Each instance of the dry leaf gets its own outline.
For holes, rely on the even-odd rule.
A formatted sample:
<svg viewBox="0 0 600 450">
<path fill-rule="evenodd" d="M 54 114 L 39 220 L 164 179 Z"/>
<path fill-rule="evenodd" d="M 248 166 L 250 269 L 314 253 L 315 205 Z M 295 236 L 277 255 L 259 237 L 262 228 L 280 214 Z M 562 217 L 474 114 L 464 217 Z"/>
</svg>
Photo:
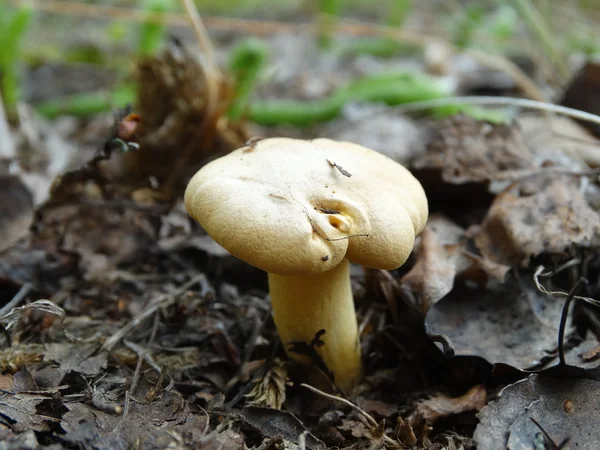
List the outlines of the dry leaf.
<svg viewBox="0 0 600 450">
<path fill-rule="evenodd" d="M 475 238 L 476 244 L 484 257 L 501 264 L 526 266 L 530 258 L 545 253 L 561 254 L 571 246 L 596 247 L 600 242 L 600 216 L 590 207 L 585 199 L 578 179 L 564 175 L 541 176 L 515 184 L 511 189 L 496 197 Z"/>
<path fill-rule="evenodd" d="M 537 448 L 556 449 L 560 443 L 569 438 L 568 445 L 561 448 L 580 449 L 588 449 L 597 448 L 600 437 L 600 431 L 597 405 L 600 401 L 600 382 L 594 380 L 571 377 L 544 377 L 540 375 L 532 375 L 527 378 L 503 389 L 499 398 L 488 405 L 479 413 L 480 422 L 475 431 L 474 438 L 478 445 L 478 450 L 494 450 L 498 449 L 525 450 L 534 448 L 531 443 L 543 438 L 541 430 L 531 419 L 535 420 L 544 430 L 554 442 L 554 447 L 547 441 L 545 446 Z M 570 408 L 565 408 L 565 401 L 571 402 Z"/>
<path fill-rule="evenodd" d="M 487 394 L 484 385 L 476 385 L 460 397 L 452 398 L 443 394 L 439 394 L 428 399 L 422 400 L 417 403 L 415 411 L 412 415 L 417 415 L 428 421 L 433 422 L 448 416 L 471 411 L 479 411 L 485 406 Z"/>
<path fill-rule="evenodd" d="M 518 117 L 517 121 L 522 131 L 523 137 L 528 146 L 535 155 L 534 160 L 537 167 L 546 167 L 551 166 L 579 170 L 587 168 L 587 164 L 595 166 L 600 165 L 600 141 L 592 135 L 580 125 L 567 116 L 541 114 L 537 114 L 522 114 Z"/>
<path fill-rule="evenodd" d="M 413 162 L 413 168 L 418 169 L 428 169 L 439 170 L 444 181 L 448 183 L 459 184 L 470 182 L 486 182 L 499 172 L 508 170 L 529 169 L 534 168 L 533 155 L 525 143 L 518 127 L 514 124 L 493 124 L 463 115 L 456 115 L 436 123 L 433 132 L 433 136 L 428 145 L 427 153 Z"/>
<path fill-rule="evenodd" d="M 19 178 L 11 175 L 0 175 L 0 252 L 10 247 L 20 239 L 26 236 L 33 217 L 33 202 L 32 195 Z"/>
<path fill-rule="evenodd" d="M 461 275 L 474 281 L 481 281 L 485 284 L 488 277 L 492 277 L 502 282 L 509 268 L 480 257 L 471 253 L 466 250 L 465 230 L 443 216 L 435 215 L 430 218 L 426 227 L 422 232 L 420 244 L 417 250 L 417 262 L 401 281 L 419 295 L 423 311 L 427 311 L 430 307 L 452 290 L 456 278 Z"/>
<path fill-rule="evenodd" d="M 261 380 L 257 382 L 251 391 L 246 396 L 248 399 L 248 405 L 255 406 L 267 407 L 279 410 L 285 401 L 286 395 L 287 368 L 281 360 L 275 359 L 272 366 Z"/>
</svg>

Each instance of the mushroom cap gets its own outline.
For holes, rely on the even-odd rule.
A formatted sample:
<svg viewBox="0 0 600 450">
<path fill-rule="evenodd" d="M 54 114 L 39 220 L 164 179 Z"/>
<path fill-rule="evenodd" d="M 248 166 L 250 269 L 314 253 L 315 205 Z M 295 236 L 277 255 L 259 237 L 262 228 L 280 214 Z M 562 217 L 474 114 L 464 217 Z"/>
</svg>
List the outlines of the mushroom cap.
<svg viewBox="0 0 600 450">
<path fill-rule="evenodd" d="M 356 144 L 325 139 L 303 140 L 284 138 L 268 138 L 236 150 L 207 164 L 196 173 L 187 186 L 185 194 L 186 209 L 214 240 L 235 256 L 267 272 L 283 275 L 296 275 L 324 272 L 334 267 L 344 258 L 367 267 L 391 270 L 401 266 L 411 253 L 415 238 L 425 226 L 428 215 L 427 199 L 420 183 L 406 168 L 380 153 Z"/>
</svg>

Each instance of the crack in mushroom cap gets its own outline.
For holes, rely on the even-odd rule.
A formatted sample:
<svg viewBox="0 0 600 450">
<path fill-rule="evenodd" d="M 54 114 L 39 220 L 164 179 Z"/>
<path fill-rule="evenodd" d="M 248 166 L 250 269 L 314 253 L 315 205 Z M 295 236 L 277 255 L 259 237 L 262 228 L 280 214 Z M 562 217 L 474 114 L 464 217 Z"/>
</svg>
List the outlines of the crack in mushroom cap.
<svg viewBox="0 0 600 450">
<path fill-rule="evenodd" d="M 285 275 L 320 273 L 333 268 L 344 258 L 367 267 L 391 270 L 403 265 L 412 250 L 415 238 L 424 228 L 428 215 L 428 205 L 422 186 L 407 169 L 382 154 L 356 144 L 323 139 L 309 141 L 286 138 L 269 138 L 237 150 L 206 165 L 195 174 L 186 188 L 185 203 L 187 211 L 216 241 L 233 255 L 267 272 Z"/>
</svg>

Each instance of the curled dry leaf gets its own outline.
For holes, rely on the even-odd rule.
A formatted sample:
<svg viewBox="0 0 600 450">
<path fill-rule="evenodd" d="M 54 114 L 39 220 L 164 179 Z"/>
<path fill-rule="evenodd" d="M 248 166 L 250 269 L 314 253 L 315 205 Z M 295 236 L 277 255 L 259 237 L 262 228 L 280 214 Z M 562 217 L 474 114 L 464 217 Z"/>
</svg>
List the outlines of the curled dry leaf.
<svg viewBox="0 0 600 450">
<path fill-rule="evenodd" d="M 170 197 L 184 187 L 187 180 L 201 164 L 207 160 L 226 153 L 242 145 L 249 137 L 243 127 L 232 124 L 224 115 L 209 122 L 211 129 L 200 126 L 204 121 L 206 113 L 206 85 L 202 66 L 202 62 L 182 45 L 173 44 L 157 55 L 143 59 L 137 66 L 137 81 L 139 86 L 137 102 L 141 122 L 135 133 L 136 140 L 140 145 L 139 151 L 126 153 L 122 158 L 121 175 L 130 179 L 145 180 L 152 175 L 158 182 L 160 191 Z M 221 82 L 219 103 L 216 107 L 220 111 L 226 110 L 232 92 L 225 79 Z M 177 186 L 171 184 L 176 178 Z M 176 188 L 174 192 L 164 192 Z"/>
<path fill-rule="evenodd" d="M 18 177 L 10 175 L 0 175 L 0 252 L 10 247 L 20 239 L 26 236 L 33 217 L 33 201 L 31 193 Z"/>
<path fill-rule="evenodd" d="M 436 215 L 431 217 L 421 236 L 421 241 L 417 251 L 417 262 L 401 281 L 419 295 L 422 307 L 425 312 L 434 304 L 452 290 L 456 277 L 462 277 L 485 284 L 489 277 L 502 281 L 509 268 L 473 254 L 466 249 L 465 230 L 443 216 Z"/>
<path fill-rule="evenodd" d="M 480 450 L 492 450 L 508 448 L 512 450 L 526 450 L 536 448 L 557 448 L 568 439 L 568 448 L 596 448 L 600 442 L 599 413 L 597 406 L 600 401 L 600 382 L 593 380 L 573 377 L 557 378 L 532 375 L 526 379 L 510 385 L 503 390 L 499 398 L 483 408 L 479 414 L 480 422 L 475 431 L 474 438 Z M 544 437 L 540 427 L 547 433 L 548 437 Z M 536 447 L 537 441 L 546 445 Z M 552 442 L 544 441 L 549 438 Z"/>
<path fill-rule="evenodd" d="M 252 390 L 246 396 L 248 399 L 248 405 L 253 406 L 261 406 L 279 410 L 285 401 L 286 395 L 287 368 L 281 360 L 276 359 L 273 364 L 266 373 L 262 379 L 257 381 Z"/>
<path fill-rule="evenodd" d="M 600 216 L 589 205 L 585 199 L 579 179 L 565 175 L 539 176 L 513 184 L 512 188 L 497 196 L 475 237 L 476 244 L 484 257 L 501 264 L 526 266 L 531 258 L 544 253 L 560 254 L 573 245 L 581 247 L 596 247 L 600 242 Z"/>
<path fill-rule="evenodd" d="M 453 398 L 443 394 L 439 394 L 427 399 L 417 402 L 413 416 L 419 416 L 428 421 L 433 422 L 448 416 L 471 411 L 479 411 L 485 406 L 487 395 L 484 385 L 476 385 L 470 389 L 460 397 Z"/>
</svg>

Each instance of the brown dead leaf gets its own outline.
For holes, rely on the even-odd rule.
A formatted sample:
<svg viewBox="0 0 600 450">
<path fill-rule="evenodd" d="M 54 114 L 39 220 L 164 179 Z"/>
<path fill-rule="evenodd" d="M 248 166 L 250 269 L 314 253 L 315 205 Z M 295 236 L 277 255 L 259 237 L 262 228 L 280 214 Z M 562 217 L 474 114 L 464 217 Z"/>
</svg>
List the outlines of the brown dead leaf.
<svg viewBox="0 0 600 450">
<path fill-rule="evenodd" d="M 206 128 L 200 125 L 205 121 L 206 109 L 206 86 L 201 62 L 181 44 L 173 44 L 156 56 L 143 59 L 137 66 L 137 81 L 139 86 L 136 111 L 142 119 L 135 132 L 136 140 L 140 145 L 139 150 L 122 155 L 121 178 L 141 181 L 153 177 L 157 180 L 161 192 L 177 187 L 173 193 L 180 193 L 195 170 L 207 160 L 226 153 L 242 145 L 250 137 L 242 126 L 232 124 L 225 116 L 218 117 Z M 232 93 L 227 80 L 223 78 L 219 87 L 218 112 L 226 109 Z"/>
<path fill-rule="evenodd" d="M 373 414 L 383 418 L 388 418 L 397 413 L 398 409 L 397 405 L 384 402 L 385 401 L 366 399 L 368 398 L 358 397 L 357 400 L 357 405 L 364 411 L 368 413 L 373 415 Z"/>
<path fill-rule="evenodd" d="M 396 430 L 396 434 L 399 442 L 407 447 L 411 448 L 417 445 L 418 441 L 417 437 L 413 428 L 410 423 L 399 416 L 397 419 Z"/>
<path fill-rule="evenodd" d="M 44 361 L 53 361 L 59 365 L 59 370 L 64 374 L 73 371 L 88 376 L 94 376 L 100 373 L 101 370 L 106 368 L 107 362 L 107 354 L 103 351 L 99 351 L 98 346 L 79 343 L 51 343 L 46 345 L 46 350 L 44 356 Z"/>
<path fill-rule="evenodd" d="M 525 143 L 518 127 L 514 124 L 494 124 L 484 121 L 477 120 L 465 115 L 457 115 L 442 120 L 435 125 L 432 138 L 424 155 L 413 162 L 413 167 L 420 170 L 429 169 L 440 171 L 443 180 L 448 183 L 459 184 L 470 182 L 485 182 L 490 180 L 496 173 L 507 170 L 528 169 L 534 168 L 533 155 Z"/>
<path fill-rule="evenodd" d="M 600 95 L 600 64 L 596 61 L 587 61 L 585 65 L 576 73 L 563 94 L 560 104 L 568 107 L 598 115 L 600 111 L 598 103 L 598 99 Z M 600 125 L 586 121 L 581 121 L 582 126 L 584 126 L 597 136 L 600 136 Z M 597 156 L 596 161 L 600 161 Z"/>
<path fill-rule="evenodd" d="M 497 196 L 475 237 L 476 244 L 484 257 L 501 264 L 526 266 L 530 258 L 544 253 L 561 254 L 571 246 L 588 247 L 597 246 L 600 241 L 600 217 L 586 202 L 578 179 L 564 175 L 540 176 L 530 180 L 514 184 L 512 188 Z"/>
<path fill-rule="evenodd" d="M 533 153 L 536 166 L 541 167 L 561 167 L 574 170 L 586 169 L 588 165 L 596 166 L 600 165 L 600 141 L 576 122 L 568 117 L 559 115 L 533 114 L 522 114 L 516 119 L 522 131 L 523 138 Z"/>
<path fill-rule="evenodd" d="M 465 230 L 443 216 L 435 215 L 430 218 L 426 227 L 421 235 L 421 240 L 417 250 L 417 262 L 401 281 L 419 295 L 422 309 L 425 313 L 434 304 L 452 290 L 456 278 L 460 276 L 485 284 L 489 276 L 502 282 L 509 267 L 500 265 L 471 253 L 466 250 Z"/>
<path fill-rule="evenodd" d="M 19 178 L 11 175 L 0 175 L 0 252 L 10 247 L 20 239 L 26 236 L 33 217 L 33 200 L 31 194 L 25 185 L 21 182 Z"/>
<path fill-rule="evenodd" d="M 460 397 L 453 398 L 443 394 L 439 394 L 427 399 L 418 402 L 415 409 L 414 416 L 419 416 L 432 423 L 442 418 L 471 411 L 479 411 L 485 406 L 487 397 L 486 388 L 482 385 L 476 385 Z"/>
<path fill-rule="evenodd" d="M 340 430 L 348 433 L 352 436 L 356 438 L 362 438 L 367 437 L 368 439 L 371 435 L 371 426 L 365 423 L 357 418 L 345 418 L 341 420 L 341 424 L 336 427 Z"/>
<path fill-rule="evenodd" d="M 3 391 L 0 395 L 0 423 L 10 427 L 14 432 L 21 432 L 29 430 L 40 431 L 49 431 L 49 426 L 48 422 L 55 421 L 54 418 L 42 415 L 38 413 L 37 408 L 43 401 L 49 398 L 46 396 L 31 394 L 14 394 Z"/>
<path fill-rule="evenodd" d="M 262 433 L 266 437 L 272 437 L 281 436 L 286 440 L 295 444 L 299 443 L 300 439 L 304 439 L 306 448 L 313 450 L 321 450 L 325 448 L 324 444 L 309 432 L 301 421 L 295 416 L 289 412 L 266 408 L 249 406 L 244 408 L 241 412 L 246 423 Z"/>
<path fill-rule="evenodd" d="M 281 360 L 276 359 L 265 375 L 261 380 L 257 381 L 253 388 L 246 396 L 248 399 L 248 405 L 253 406 L 258 406 L 271 408 L 280 410 L 286 398 L 287 368 Z"/>
</svg>

